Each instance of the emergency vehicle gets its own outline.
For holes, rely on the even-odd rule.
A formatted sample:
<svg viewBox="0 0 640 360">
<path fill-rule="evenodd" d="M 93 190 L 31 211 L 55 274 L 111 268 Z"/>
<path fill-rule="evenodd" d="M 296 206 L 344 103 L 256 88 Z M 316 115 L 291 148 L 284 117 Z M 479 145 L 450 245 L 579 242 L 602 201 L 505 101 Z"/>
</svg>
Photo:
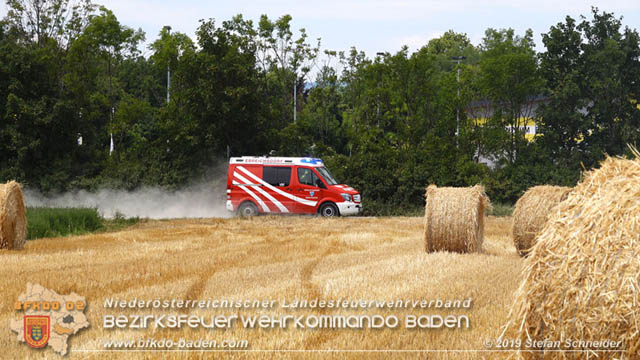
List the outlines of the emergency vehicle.
<svg viewBox="0 0 640 360">
<path fill-rule="evenodd" d="M 262 213 L 318 214 L 326 216 L 354 215 L 362 211 L 361 197 L 357 190 L 344 184 L 339 184 L 324 165 L 322 160 L 317 158 L 273 157 L 230 157 L 228 172 L 226 209 L 242 216 L 251 216 Z"/>
</svg>

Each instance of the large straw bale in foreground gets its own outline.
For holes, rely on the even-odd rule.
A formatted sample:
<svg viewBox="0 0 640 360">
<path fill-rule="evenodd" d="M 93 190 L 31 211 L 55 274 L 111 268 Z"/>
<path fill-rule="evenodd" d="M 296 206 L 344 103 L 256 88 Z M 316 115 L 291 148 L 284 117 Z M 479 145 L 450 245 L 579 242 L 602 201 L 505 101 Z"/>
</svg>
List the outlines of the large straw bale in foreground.
<svg viewBox="0 0 640 360">
<path fill-rule="evenodd" d="M 640 350 L 640 159 L 631 160 L 608 158 L 602 164 L 601 168 L 588 172 L 568 197 L 555 208 L 524 264 L 524 278 L 519 289 L 503 334 L 508 338 L 518 337 L 524 344 L 528 339 L 558 341 L 562 342 L 560 350 L 567 350 L 566 340 L 599 341 L 611 340 L 623 342 L 624 356 L 619 352 L 598 352 L 599 358 L 624 358 L 639 359 Z M 588 353 L 551 353 L 547 351 L 544 358 L 587 358 Z M 521 355 L 527 358 L 540 358 L 542 354 L 523 351 Z M 574 350 L 594 349 L 578 345 Z"/>
<path fill-rule="evenodd" d="M 6 184 L 0 184 L 0 249 L 23 249 L 26 238 L 27 225 L 23 195 L 20 185 L 16 181 L 12 181 Z"/>
<path fill-rule="evenodd" d="M 482 251 L 484 227 L 484 211 L 490 204 L 482 186 L 478 185 L 469 188 L 439 187 L 432 185 L 426 189 L 425 221 L 425 248 L 426 252 L 442 251 L 461 252 L 461 253 Z"/>
<path fill-rule="evenodd" d="M 541 231 L 554 207 L 562 201 L 566 199 L 572 188 L 557 186 L 544 185 L 530 188 L 524 194 L 516 203 L 513 215 L 512 229 L 512 235 L 515 246 L 521 256 L 525 256 L 533 246 L 536 235 Z"/>
</svg>

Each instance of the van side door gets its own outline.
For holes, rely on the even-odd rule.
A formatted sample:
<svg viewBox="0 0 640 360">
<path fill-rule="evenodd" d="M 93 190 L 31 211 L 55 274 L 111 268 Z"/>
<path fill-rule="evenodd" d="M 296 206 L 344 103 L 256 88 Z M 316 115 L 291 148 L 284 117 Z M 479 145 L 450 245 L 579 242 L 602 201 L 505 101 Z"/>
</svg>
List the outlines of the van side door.
<svg viewBox="0 0 640 360">
<path fill-rule="evenodd" d="M 264 199 L 265 203 L 267 203 L 272 212 L 291 213 L 294 209 L 290 197 L 292 181 L 292 166 L 264 166 L 263 168 L 262 181 L 268 185 L 262 186 L 260 192 Z"/>
<path fill-rule="evenodd" d="M 301 213 L 312 214 L 316 213 L 317 203 L 322 197 L 323 188 L 327 189 L 322 180 L 318 177 L 313 169 L 308 167 L 297 166 L 294 176 L 296 181 L 293 190 L 293 194 L 297 197 L 305 201 L 299 202 L 294 202 L 293 206 L 297 209 L 296 212 Z"/>
</svg>

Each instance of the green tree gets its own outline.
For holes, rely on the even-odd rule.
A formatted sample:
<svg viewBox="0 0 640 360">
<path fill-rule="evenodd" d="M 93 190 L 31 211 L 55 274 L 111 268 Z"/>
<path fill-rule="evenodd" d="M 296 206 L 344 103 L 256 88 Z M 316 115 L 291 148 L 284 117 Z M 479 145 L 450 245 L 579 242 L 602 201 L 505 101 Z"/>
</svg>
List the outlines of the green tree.
<svg viewBox="0 0 640 360">
<path fill-rule="evenodd" d="M 317 74 L 314 88 L 310 92 L 306 105 L 302 111 L 300 124 L 307 127 L 306 132 L 313 135 L 313 139 L 323 144 L 329 145 L 335 149 L 342 149 L 343 145 L 341 140 L 343 139 L 340 129 L 342 121 L 340 90 L 339 78 L 335 69 L 329 66 L 323 66 Z"/>
<path fill-rule="evenodd" d="M 319 37 L 315 48 L 307 40 L 308 36 L 304 28 L 299 29 L 299 37 L 295 40 L 291 27 L 292 16 L 286 14 L 274 21 L 270 20 L 266 15 L 262 15 L 258 25 L 258 64 L 268 73 L 269 87 L 271 97 L 277 105 L 272 111 L 278 111 L 281 119 L 281 126 L 286 126 L 289 122 L 289 118 L 295 120 L 299 105 L 295 102 L 304 88 L 305 78 L 311 70 L 319 52 L 320 44 Z"/>
<path fill-rule="evenodd" d="M 66 69 L 65 82 L 69 97 L 74 99 L 77 109 L 73 117 L 78 119 L 79 127 L 75 133 L 81 133 L 85 145 L 80 149 L 86 158 L 91 158 L 93 166 L 86 166 L 96 172 L 104 167 L 104 162 L 109 155 L 110 134 L 113 134 L 116 164 L 121 158 L 121 153 L 124 149 L 124 140 L 127 136 L 116 115 L 120 102 L 128 98 L 121 77 L 120 71 L 125 61 L 137 59 L 139 55 L 138 44 L 144 40 L 144 33 L 140 30 L 136 31 L 120 23 L 112 11 L 101 6 L 99 14 L 92 17 L 87 27 L 71 46 L 66 59 Z"/>
<path fill-rule="evenodd" d="M 549 32 L 541 35 L 546 51 L 540 54 L 540 66 L 541 74 L 545 82 L 544 92 L 549 101 L 541 106 L 539 126 L 539 132 L 544 135 L 539 139 L 552 159 L 556 159 L 559 165 L 575 167 L 581 159 L 575 157 L 586 149 L 584 140 L 592 125 L 582 112 L 588 104 L 588 99 L 583 93 L 585 82 L 582 75 L 583 61 L 581 54 L 582 35 L 578 29 L 575 20 L 567 16 L 565 22 L 551 27 Z"/>
<path fill-rule="evenodd" d="M 622 29 L 621 20 L 606 12 L 600 13 L 597 8 L 592 8 L 592 21 L 583 18 L 580 24 L 570 17 L 566 18 L 564 23 L 559 23 L 542 36 L 547 51 L 540 54 L 541 68 L 549 101 L 542 108 L 541 131 L 545 149 L 558 164 L 579 171 L 577 164 L 583 163 L 587 166 L 593 166 L 606 153 L 611 155 L 622 154 L 626 149 L 624 144 L 637 142 L 640 123 L 640 115 L 637 109 L 637 100 L 640 86 L 636 80 L 640 74 L 640 52 L 638 31 L 627 28 Z"/>
<path fill-rule="evenodd" d="M 491 100 L 491 113 L 488 126 L 497 126 L 505 128 L 507 133 L 502 144 L 502 148 L 509 163 L 514 163 L 517 159 L 519 153 L 526 145 L 525 133 L 527 120 L 536 116 L 533 106 L 533 100 L 539 95 L 542 85 L 538 70 L 536 55 L 534 50 L 533 33 L 528 29 L 524 36 L 517 36 L 512 29 L 502 30 L 487 29 L 483 40 L 480 64 L 480 81 L 479 86 L 484 100 Z"/>
<path fill-rule="evenodd" d="M 64 38 L 72 38 L 70 27 L 64 26 L 53 18 L 51 7 L 59 3 L 49 2 L 10 2 L 8 5 L 10 12 L 2 23 L 0 67 L 1 78 L 0 99 L 3 108 L 0 136 L 3 140 L 1 155 L 0 177 L 5 179 L 14 178 L 36 187 L 44 189 L 57 189 L 65 187 L 78 173 L 77 168 L 81 166 L 77 160 L 78 119 L 74 101 L 65 97 L 64 69 L 65 49 L 59 41 Z M 78 19 L 75 12 L 71 16 L 76 25 L 82 23 L 87 19 Z M 35 11 L 42 11 L 37 18 L 33 18 Z M 37 8 L 23 8 L 24 3 Z M 69 12 L 58 11 L 56 16 Z M 67 28 L 67 33 L 59 33 Z"/>
<path fill-rule="evenodd" d="M 148 47 L 153 50 L 153 54 L 150 59 L 156 71 L 156 76 L 162 79 L 164 83 L 170 86 L 167 82 L 167 77 L 169 69 L 177 69 L 181 57 L 185 54 L 191 54 L 195 52 L 195 46 L 192 40 L 185 34 L 178 32 L 171 33 L 169 28 L 165 27 L 160 31 L 159 38 Z"/>
<path fill-rule="evenodd" d="M 173 73 L 172 99 L 167 109 L 162 112 L 167 128 L 162 132 L 171 145 L 170 153 L 183 159 L 182 166 L 188 167 L 184 172 L 193 173 L 193 169 L 202 169 L 216 160 L 226 156 L 228 148 L 233 154 L 262 153 L 271 141 L 270 134 L 261 111 L 263 102 L 260 98 L 261 78 L 256 62 L 255 31 L 251 22 L 237 16 L 231 20 L 225 21 L 218 27 L 213 20 L 203 20 L 197 31 L 199 51 L 187 51 L 182 54 Z"/>
<path fill-rule="evenodd" d="M 593 124 L 592 142 L 591 151 L 596 154 L 602 151 L 611 155 L 623 153 L 626 149 L 626 143 L 636 143 L 640 138 L 638 131 L 640 127 L 640 114 L 636 106 L 640 89 L 640 55 L 639 36 L 637 31 L 628 28 L 622 29 L 621 20 L 614 17 L 613 13 L 599 12 L 597 8 L 592 8 L 593 20 L 589 22 L 585 18 L 579 26 L 585 40 L 582 46 L 584 65 L 582 74 L 586 83 L 585 94 L 589 100 L 587 107 L 587 117 Z"/>
<path fill-rule="evenodd" d="M 74 40 L 86 26 L 90 15 L 95 11 L 95 6 L 88 0 L 73 2 L 69 0 L 7 0 L 7 19 L 27 41 L 34 42 L 41 47 L 49 40 L 53 40 L 63 48 Z"/>
<path fill-rule="evenodd" d="M 456 63 L 453 59 L 455 57 L 465 57 L 460 63 L 467 64 L 475 64 L 479 61 L 480 53 L 479 49 L 473 45 L 467 35 L 463 33 L 457 33 L 452 30 L 448 30 L 441 37 L 432 39 L 419 51 L 436 56 L 438 66 L 444 71 L 452 71 L 457 68 Z"/>
</svg>

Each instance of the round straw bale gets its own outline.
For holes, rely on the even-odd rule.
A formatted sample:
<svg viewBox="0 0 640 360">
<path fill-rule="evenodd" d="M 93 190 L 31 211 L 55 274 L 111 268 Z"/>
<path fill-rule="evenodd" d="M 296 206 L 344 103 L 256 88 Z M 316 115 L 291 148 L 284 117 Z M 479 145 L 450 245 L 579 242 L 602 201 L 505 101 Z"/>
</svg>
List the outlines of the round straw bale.
<svg viewBox="0 0 640 360">
<path fill-rule="evenodd" d="M 640 240 L 640 153 L 635 160 L 607 158 L 598 169 L 586 173 L 583 180 L 575 187 L 566 200 L 557 205 L 537 239 L 529 255 L 524 261 L 524 278 L 518 290 L 502 335 L 521 340 L 523 344 L 538 340 L 542 344 L 559 341 L 561 346 L 552 350 L 586 351 L 578 353 L 544 353 L 553 358 L 619 358 L 637 359 L 640 352 Z M 620 352 L 585 352 L 595 348 L 605 340 L 620 342 Z M 526 358 L 541 358 L 541 353 L 522 348 L 519 356 Z M 566 340 L 584 341 L 578 343 Z"/>
<path fill-rule="evenodd" d="M 544 185 L 530 188 L 524 194 L 516 203 L 513 215 L 512 229 L 512 235 L 515 246 L 521 256 L 526 256 L 533 245 L 537 234 L 544 226 L 548 219 L 549 215 L 557 204 L 566 199 L 572 188 L 557 186 Z"/>
<path fill-rule="evenodd" d="M 490 204 L 483 187 L 479 185 L 467 188 L 444 187 L 439 188 L 432 184 L 426 190 L 425 221 L 425 252 L 446 251 L 465 253 L 482 251 L 482 247 L 484 228 L 484 211 Z"/>
<path fill-rule="evenodd" d="M 21 187 L 16 181 L 12 181 L 6 184 L 0 184 L 0 249 L 23 249 L 26 239 L 26 228 L 27 222 L 25 212 L 25 206 Z"/>
</svg>

